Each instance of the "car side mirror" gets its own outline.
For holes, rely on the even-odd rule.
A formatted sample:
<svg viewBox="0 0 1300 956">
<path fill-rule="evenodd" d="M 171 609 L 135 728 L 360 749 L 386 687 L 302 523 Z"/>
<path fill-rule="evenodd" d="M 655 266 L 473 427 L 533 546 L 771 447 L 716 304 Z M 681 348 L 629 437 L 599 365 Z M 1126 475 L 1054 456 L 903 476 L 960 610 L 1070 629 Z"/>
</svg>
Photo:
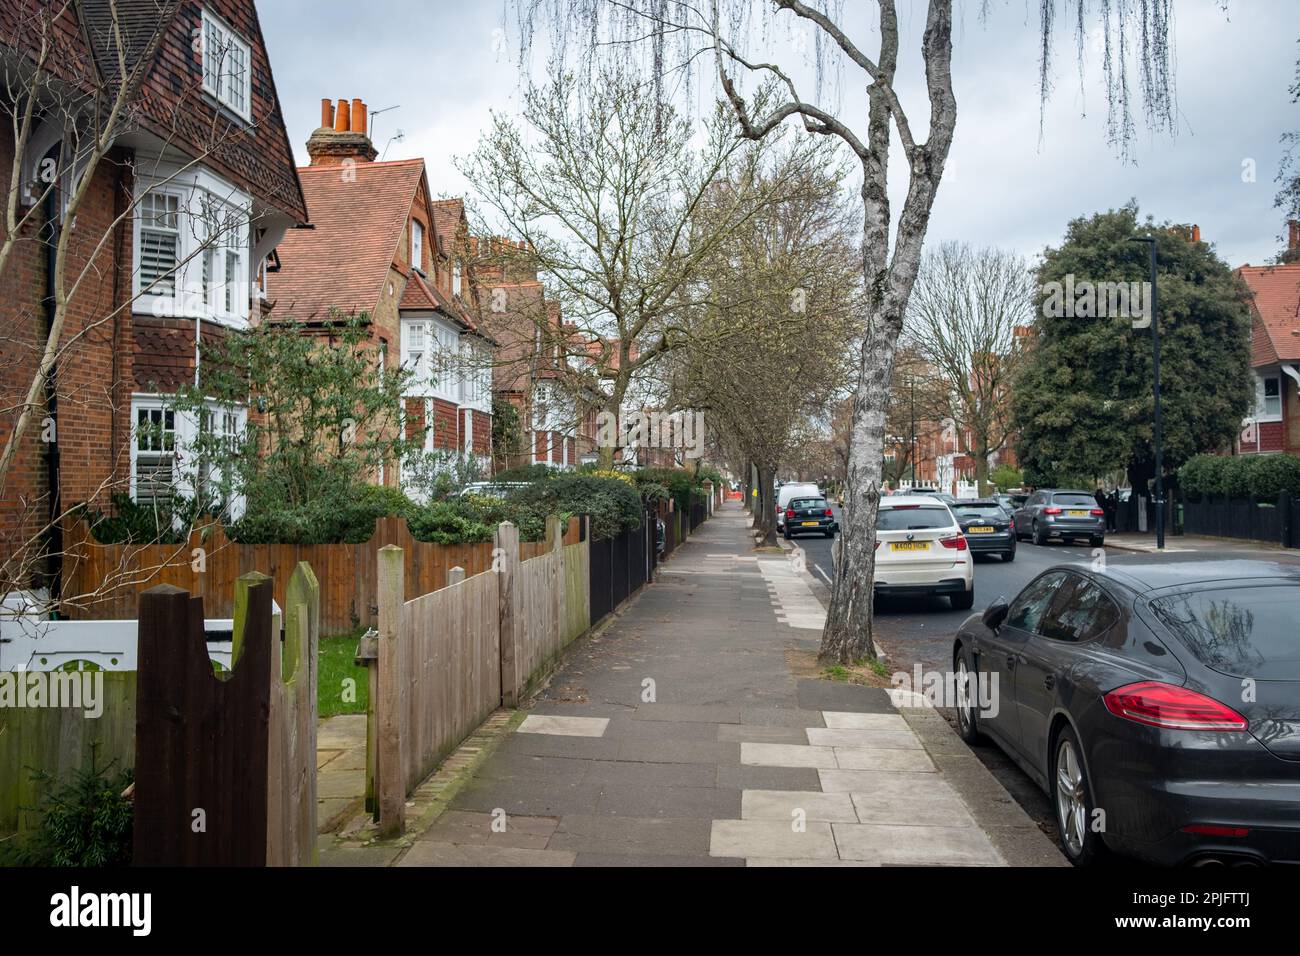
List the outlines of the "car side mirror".
<svg viewBox="0 0 1300 956">
<path fill-rule="evenodd" d="M 985 626 L 992 630 L 997 630 L 1005 620 L 1010 607 L 1004 598 L 999 598 L 986 608 L 982 615 L 982 620 Z"/>
</svg>

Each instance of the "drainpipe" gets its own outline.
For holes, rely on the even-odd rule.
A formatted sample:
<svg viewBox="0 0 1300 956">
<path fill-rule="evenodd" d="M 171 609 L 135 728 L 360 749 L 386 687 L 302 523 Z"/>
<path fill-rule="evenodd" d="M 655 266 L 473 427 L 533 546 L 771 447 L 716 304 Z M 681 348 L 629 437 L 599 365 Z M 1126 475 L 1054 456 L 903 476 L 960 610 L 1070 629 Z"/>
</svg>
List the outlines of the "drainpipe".
<svg viewBox="0 0 1300 956">
<path fill-rule="evenodd" d="M 49 506 L 46 532 L 44 536 L 47 547 L 46 576 L 52 602 L 61 591 L 63 538 L 61 523 L 57 520 L 61 512 L 60 455 L 58 440 L 58 362 L 51 368 L 45 383 L 45 400 L 47 417 L 53 425 L 55 440 L 46 443 L 46 467 L 49 490 Z M 56 311 L 55 294 L 58 236 L 63 226 L 59 216 L 60 189 L 50 189 L 44 202 L 45 222 L 45 295 L 42 302 L 45 321 L 45 342 L 53 330 Z"/>
</svg>

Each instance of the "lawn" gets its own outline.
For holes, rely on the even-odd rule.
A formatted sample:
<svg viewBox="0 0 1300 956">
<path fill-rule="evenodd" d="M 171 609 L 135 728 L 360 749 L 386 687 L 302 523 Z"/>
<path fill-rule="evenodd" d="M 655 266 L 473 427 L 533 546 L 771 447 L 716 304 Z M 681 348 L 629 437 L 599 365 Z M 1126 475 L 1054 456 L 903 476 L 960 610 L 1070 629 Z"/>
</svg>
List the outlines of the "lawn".
<svg viewBox="0 0 1300 956">
<path fill-rule="evenodd" d="M 366 713 L 368 698 L 368 680 L 367 669 L 353 664 L 357 646 L 364 627 L 343 635 L 321 638 L 319 644 L 318 679 L 318 715 L 322 718 L 341 714 Z"/>
</svg>

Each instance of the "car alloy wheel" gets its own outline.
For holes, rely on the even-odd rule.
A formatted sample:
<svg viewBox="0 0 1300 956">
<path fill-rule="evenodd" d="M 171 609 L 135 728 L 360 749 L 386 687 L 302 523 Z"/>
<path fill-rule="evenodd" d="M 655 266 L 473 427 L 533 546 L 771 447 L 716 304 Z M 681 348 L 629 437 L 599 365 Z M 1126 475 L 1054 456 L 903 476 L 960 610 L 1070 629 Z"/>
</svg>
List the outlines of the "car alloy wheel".
<svg viewBox="0 0 1300 956">
<path fill-rule="evenodd" d="M 1088 814 L 1086 781 L 1083 767 L 1070 736 L 1062 736 L 1057 748 L 1054 790 L 1060 836 L 1071 858 L 1078 859 L 1083 856 L 1087 836 Z"/>
<path fill-rule="evenodd" d="M 970 743 L 976 743 L 982 736 L 978 729 L 975 708 L 976 703 L 972 698 L 970 690 L 974 683 L 966 664 L 965 650 L 959 650 L 956 671 L 956 698 L 959 734 L 963 741 Z"/>
</svg>

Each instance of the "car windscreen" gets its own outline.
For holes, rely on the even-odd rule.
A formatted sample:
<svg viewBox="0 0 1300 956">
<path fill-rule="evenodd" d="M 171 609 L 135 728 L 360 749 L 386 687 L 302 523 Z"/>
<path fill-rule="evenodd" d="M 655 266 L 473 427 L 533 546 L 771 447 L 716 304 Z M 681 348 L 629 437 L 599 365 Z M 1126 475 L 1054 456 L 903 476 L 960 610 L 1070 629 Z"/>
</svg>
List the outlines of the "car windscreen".
<svg viewBox="0 0 1300 956">
<path fill-rule="evenodd" d="M 998 505 L 990 503 L 971 504 L 967 503 L 959 503 L 951 507 L 958 518 L 971 517 L 1005 518 L 1002 508 Z"/>
<path fill-rule="evenodd" d="M 900 531 L 945 528 L 952 526 L 952 517 L 947 508 L 942 506 L 906 506 L 891 508 L 881 508 L 877 517 L 877 531 Z"/>
<path fill-rule="evenodd" d="M 1300 583 L 1286 583 L 1273 585 L 1205 589 L 1156 598 L 1149 603 L 1152 611 L 1203 664 L 1233 676 L 1266 680 L 1300 680 L 1300 642 L 1296 638 L 1295 622 L 1300 603 Z"/>
<path fill-rule="evenodd" d="M 1092 509 L 1099 506 L 1094 496 L 1083 494 L 1053 494 L 1052 499 L 1052 504 L 1071 508 L 1085 508 Z"/>
<path fill-rule="evenodd" d="M 797 498 L 791 500 L 788 507 L 795 510 L 806 509 L 814 509 L 823 510 L 828 507 L 826 501 L 820 498 Z"/>
</svg>

